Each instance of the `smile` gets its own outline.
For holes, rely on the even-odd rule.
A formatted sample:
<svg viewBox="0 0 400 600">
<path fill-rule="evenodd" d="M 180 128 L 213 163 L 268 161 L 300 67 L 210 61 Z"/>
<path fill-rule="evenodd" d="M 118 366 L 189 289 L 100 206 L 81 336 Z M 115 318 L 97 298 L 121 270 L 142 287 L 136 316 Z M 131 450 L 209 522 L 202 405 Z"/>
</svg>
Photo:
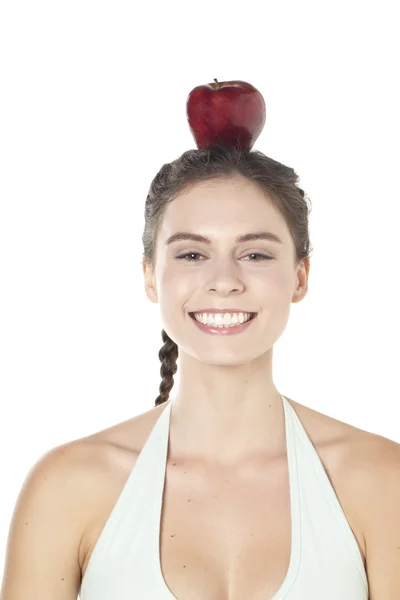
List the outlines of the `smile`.
<svg viewBox="0 0 400 600">
<path fill-rule="evenodd" d="M 257 315 L 256 313 L 252 314 L 249 319 L 242 323 L 224 324 L 204 324 L 199 321 L 194 317 L 193 313 L 189 313 L 192 320 L 199 329 L 206 333 L 214 335 L 231 335 L 243 332 L 249 327 L 254 320 Z"/>
</svg>

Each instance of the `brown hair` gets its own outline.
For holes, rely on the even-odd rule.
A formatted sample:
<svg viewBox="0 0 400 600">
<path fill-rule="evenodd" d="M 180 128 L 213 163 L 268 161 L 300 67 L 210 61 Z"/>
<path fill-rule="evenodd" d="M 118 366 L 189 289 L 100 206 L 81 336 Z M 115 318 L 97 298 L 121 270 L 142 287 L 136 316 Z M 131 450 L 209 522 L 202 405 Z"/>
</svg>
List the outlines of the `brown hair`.
<svg viewBox="0 0 400 600">
<path fill-rule="evenodd" d="M 312 250 L 310 242 L 308 217 L 311 210 L 311 202 L 304 192 L 298 185 L 299 178 L 294 169 L 276 161 L 257 150 L 240 150 L 234 147 L 216 145 L 206 149 L 194 149 L 184 152 L 178 159 L 163 165 L 151 183 L 145 205 L 145 225 L 142 237 L 144 250 L 143 255 L 143 263 L 154 264 L 157 235 L 167 206 L 181 192 L 198 182 L 239 175 L 259 185 L 267 194 L 273 205 L 285 219 L 294 243 L 296 264 L 311 256 Z M 161 333 L 163 344 L 159 352 L 161 364 L 160 372 L 162 380 L 159 387 L 160 394 L 155 401 L 155 406 L 167 401 L 174 382 L 173 377 L 177 370 L 178 346 L 162 328 Z"/>
</svg>

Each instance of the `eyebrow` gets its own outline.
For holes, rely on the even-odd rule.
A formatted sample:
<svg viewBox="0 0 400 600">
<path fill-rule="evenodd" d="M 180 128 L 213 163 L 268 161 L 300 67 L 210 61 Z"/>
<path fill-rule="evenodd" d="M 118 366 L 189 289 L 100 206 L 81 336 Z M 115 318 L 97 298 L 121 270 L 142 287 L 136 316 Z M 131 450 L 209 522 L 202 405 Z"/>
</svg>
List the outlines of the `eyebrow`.
<svg viewBox="0 0 400 600">
<path fill-rule="evenodd" d="M 278 243 L 283 244 L 282 239 L 272 232 L 262 231 L 253 232 L 237 236 L 235 239 L 235 243 L 241 243 L 249 241 L 259 240 L 263 240 L 272 241 Z M 187 232 L 177 232 L 168 238 L 165 243 L 167 245 L 177 241 L 188 240 L 210 244 L 212 243 L 208 237 L 198 234 Z"/>
</svg>

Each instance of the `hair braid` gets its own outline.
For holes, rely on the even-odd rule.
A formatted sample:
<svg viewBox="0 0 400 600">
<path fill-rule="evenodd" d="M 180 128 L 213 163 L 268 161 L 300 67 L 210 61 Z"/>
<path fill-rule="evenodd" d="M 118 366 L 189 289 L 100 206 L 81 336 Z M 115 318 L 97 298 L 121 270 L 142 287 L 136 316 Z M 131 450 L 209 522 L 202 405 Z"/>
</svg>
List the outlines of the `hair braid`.
<svg viewBox="0 0 400 600">
<path fill-rule="evenodd" d="M 160 394 L 155 401 L 155 406 L 167 401 L 169 397 L 169 393 L 174 384 L 173 377 L 177 370 L 178 346 L 167 334 L 163 328 L 161 334 L 164 343 L 159 352 L 159 358 L 161 362 L 160 372 L 162 379 L 159 388 Z"/>
</svg>

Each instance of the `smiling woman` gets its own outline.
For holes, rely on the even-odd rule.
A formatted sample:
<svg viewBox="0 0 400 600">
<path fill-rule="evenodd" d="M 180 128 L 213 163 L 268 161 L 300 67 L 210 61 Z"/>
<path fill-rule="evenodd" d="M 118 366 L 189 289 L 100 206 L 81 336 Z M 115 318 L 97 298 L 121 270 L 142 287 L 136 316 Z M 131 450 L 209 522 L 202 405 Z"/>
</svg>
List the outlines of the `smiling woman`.
<svg viewBox="0 0 400 600">
<path fill-rule="evenodd" d="M 331 418 L 283 396 L 273 384 L 273 345 L 286 328 L 291 304 L 303 300 L 307 293 L 311 249 L 308 230 L 309 207 L 294 170 L 258 153 L 217 146 L 185 153 L 173 163 L 164 165 L 153 180 L 146 200 L 143 265 L 146 293 L 151 302 L 159 303 L 164 326 L 162 333 L 160 392 L 152 409 L 125 422 L 54 450 L 33 469 L 17 504 L 9 538 L 5 582 L 1 600 L 19 600 L 27 597 L 75 600 L 78 588 L 80 600 L 225 600 L 394 600 L 399 598 L 400 488 L 400 446 Z M 179 355 L 180 391 L 170 397 Z"/>
</svg>

